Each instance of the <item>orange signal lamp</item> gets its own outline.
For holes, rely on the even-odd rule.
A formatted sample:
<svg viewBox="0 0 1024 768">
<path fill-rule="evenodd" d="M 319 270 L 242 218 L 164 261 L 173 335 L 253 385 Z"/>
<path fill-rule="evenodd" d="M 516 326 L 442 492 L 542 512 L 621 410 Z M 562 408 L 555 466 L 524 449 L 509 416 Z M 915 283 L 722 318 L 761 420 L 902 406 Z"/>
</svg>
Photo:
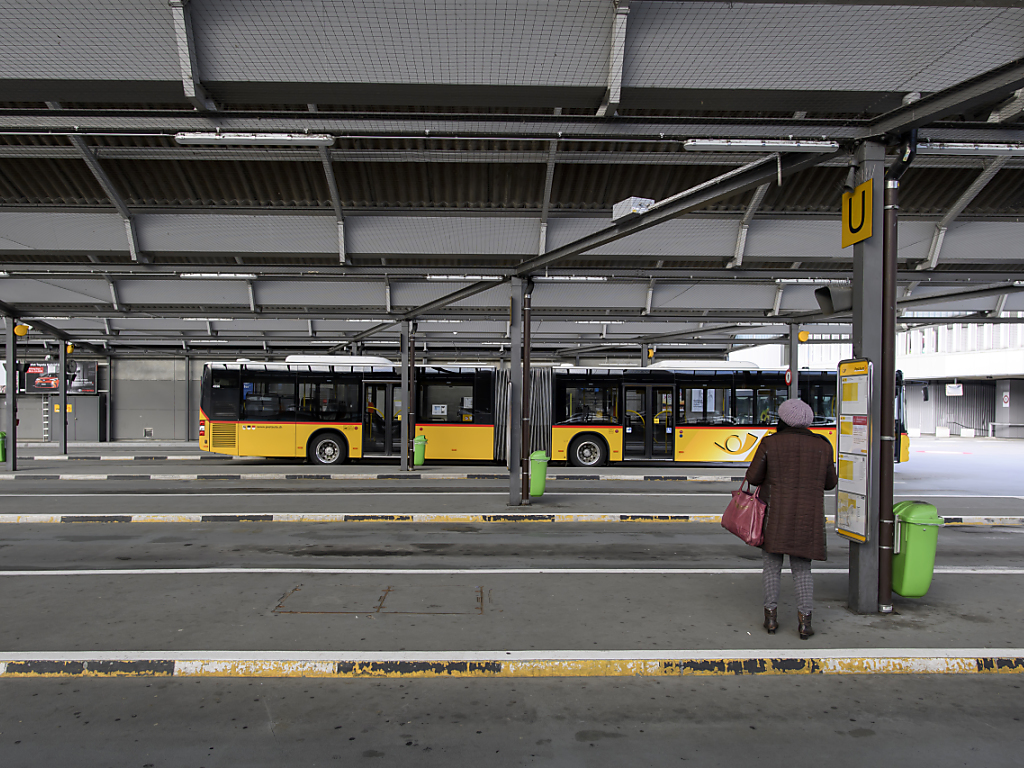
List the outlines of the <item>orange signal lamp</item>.
<svg viewBox="0 0 1024 768">
<path fill-rule="evenodd" d="M 798 340 L 801 342 L 807 342 L 810 336 L 809 332 L 805 331 L 799 331 L 798 334 Z"/>
<path fill-rule="evenodd" d="M 29 326 L 23 324 L 19 324 L 14 327 L 14 332 L 16 336 L 24 337 L 28 335 L 30 329 Z"/>
<path fill-rule="evenodd" d="M 67 354 L 71 354 L 74 352 L 75 348 L 73 344 L 69 342 L 66 346 L 66 352 Z"/>
</svg>

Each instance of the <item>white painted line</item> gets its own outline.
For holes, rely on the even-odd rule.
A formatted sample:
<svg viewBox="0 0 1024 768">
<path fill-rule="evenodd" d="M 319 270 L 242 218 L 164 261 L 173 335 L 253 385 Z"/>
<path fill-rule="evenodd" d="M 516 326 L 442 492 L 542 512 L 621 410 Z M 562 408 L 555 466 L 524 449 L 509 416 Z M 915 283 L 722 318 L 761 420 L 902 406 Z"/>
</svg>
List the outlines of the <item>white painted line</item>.
<svg viewBox="0 0 1024 768">
<path fill-rule="evenodd" d="M 429 569 L 367 568 L 266 568 L 222 567 L 208 568 L 107 569 L 41 570 L 22 570 L 0 571 L 0 577 L 51 576 L 201 575 L 276 574 L 351 575 L 474 576 L 479 575 L 670 575 L 679 576 L 702 575 L 759 575 L 763 572 L 758 568 L 503 568 Z M 933 572 L 944 575 L 999 575 L 1024 576 L 1024 568 L 974 567 L 966 566 L 940 567 Z M 848 575 L 848 568 L 821 568 L 812 570 L 817 575 Z"/>
<path fill-rule="evenodd" d="M 358 492 L 336 491 L 268 493 L 264 492 L 227 492 L 223 493 L 211 492 L 188 493 L 174 492 L 128 492 L 77 494 L 73 493 L 59 494 L 4 494 L 4 498 L 73 498 L 126 497 L 174 497 L 184 499 L 202 497 L 245 497 L 256 496 L 269 498 L 295 496 L 369 496 L 423 496 L 423 491 L 412 491 L 390 492 L 383 495 L 380 491 L 370 492 Z M 506 491 L 455 491 L 444 495 L 447 496 L 508 496 Z M 245 513 L 222 513 L 226 514 L 247 514 Z"/>
<path fill-rule="evenodd" d="M 723 649 L 617 650 L 612 651 L 592 650 L 471 651 L 467 650 L 431 651 L 252 651 L 199 650 L 185 651 L 0 652 L 0 662 L 39 661 L 61 662 L 66 661 L 284 661 L 304 662 L 347 661 L 363 662 L 386 661 L 519 661 L 576 660 L 732 660 L 767 658 L 826 659 L 870 658 L 874 659 L 1006 658 L 1023 657 L 1024 648 L 853 648 L 831 649 L 775 649 Z"/>
</svg>

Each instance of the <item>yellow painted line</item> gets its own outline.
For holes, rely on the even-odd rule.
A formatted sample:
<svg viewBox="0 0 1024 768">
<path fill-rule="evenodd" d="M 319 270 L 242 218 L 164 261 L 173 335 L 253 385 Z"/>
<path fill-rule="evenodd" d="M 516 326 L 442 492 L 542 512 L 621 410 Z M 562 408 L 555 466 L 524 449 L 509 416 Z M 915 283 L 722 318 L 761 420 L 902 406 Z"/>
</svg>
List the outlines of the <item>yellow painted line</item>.
<svg viewBox="0 0 1024 768">
<path fill-rule="evenodd" d="M 200 513 L 193 513 L 189 514 L 137 514 L 132 516 L 132 522 L 158 523 L 167 522 L 183 523 L 202 522 L 203 515 Z"/>
<path fill-rule="evenodd" d="M 575 658 L 568 652 L 556 652 L 557 658 L 487 659 L 485 654 L 473 653 L 471 658 L 443 658 L 443 654 L 424 654 L 425 658 L 409 658 L 416 655 L 396 653 L 394 659 L 386 659 L 387 653 L 371 654 L 377 658 L 281 658 L 279 653 L 256 654 L 248 658 L 166 658 L 138 659 L 139 653 L 125 654 L 123 659 L 88 659 L 22 658 L 0 662 L 0 677 L 102 677 L 147 676 L 262 678 L 463 678 L 582 677 L 679 677 L 683 676 L 925 674 L 1024 674 L 1024 657 L 991 655 L 973 656 L 945 656 L 932 654 L 888 656 L 882 655 L 830 655 L 824 650 L 821 655 L 785 654 L 762 656 L 680 658 L 633 657 L 606 652 Z M 329 654 L 307 654 L 321 657 Z"/>
</svg>

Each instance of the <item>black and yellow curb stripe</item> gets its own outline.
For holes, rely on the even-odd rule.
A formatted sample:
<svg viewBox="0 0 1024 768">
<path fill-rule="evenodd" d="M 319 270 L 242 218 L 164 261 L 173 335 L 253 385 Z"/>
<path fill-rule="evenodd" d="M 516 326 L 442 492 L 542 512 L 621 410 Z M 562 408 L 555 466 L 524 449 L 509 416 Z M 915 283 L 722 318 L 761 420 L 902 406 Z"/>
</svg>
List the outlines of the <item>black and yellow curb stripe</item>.
<svg viewBox="0 0 1024 768">
<path fill-rule="evenodd" d="M 0 663 L 0 678 L 105 677 L 201 677 L 322 678 L 454 678 L 589 677 L 682 677 L 686 676 L 908 674 L 1024 674 L 1024 656 L 882 656 L 790 657 L 780 656 L 759 658 L 645 659 L 605 658 L 498 660 L 403 660 L 381 661 L 299 659 L 63 660 L 14 660 Z"/>
</svg>

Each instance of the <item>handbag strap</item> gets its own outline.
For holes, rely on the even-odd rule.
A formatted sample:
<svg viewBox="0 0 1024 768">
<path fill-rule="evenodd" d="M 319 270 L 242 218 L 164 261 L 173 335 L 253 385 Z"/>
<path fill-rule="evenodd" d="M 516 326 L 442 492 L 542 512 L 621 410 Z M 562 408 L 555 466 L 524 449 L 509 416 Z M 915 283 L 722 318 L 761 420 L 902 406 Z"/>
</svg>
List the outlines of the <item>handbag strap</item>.
<svg viewBox="0 0 1024 768">
<path fill-rule="evenodd" d="M 740 491 L 753 496 L 758 499 L 759 496 L 760 486 L 756 486 L 754 491 L 750 490 L 751 486 L 749 482 L 745 477 L 741 483 Z"/>
</svg>

